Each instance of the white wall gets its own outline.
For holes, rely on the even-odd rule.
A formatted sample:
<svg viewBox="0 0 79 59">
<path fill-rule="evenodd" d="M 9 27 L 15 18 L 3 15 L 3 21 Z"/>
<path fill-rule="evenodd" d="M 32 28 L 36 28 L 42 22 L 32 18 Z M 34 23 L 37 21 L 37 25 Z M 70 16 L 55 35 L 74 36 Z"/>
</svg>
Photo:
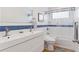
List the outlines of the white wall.
<svg viewBox="0 0 79 59">
<path fill-rule="evenodd" d="M 30 23 L 26 23 L 28 20 L 27 16 L 27 12 L 31 12 L 32 11 L 28 8 L 22 7 L 23 8 L 19 7 L 18 8 L 16 7 L 1 7 L 0 10 L 1 8 L 0 12 L 1 10 L 1 21 L 0 19 L 1 22 L 0 23 L 3 25 L 17 25 L 24 24 L 28 24 Z M 31 19 L 30 17 L 29 21 L 30 19 Z"/>
<path fill-rule="evenodd" d="M 39 8 L 37 7 L 1 7 L 0 10 L 0 15 L 1 13 L 0 18 L 0 23 L 3 25 L 13 25 L 17 24 L 15 25 L 19 24 L 17 25 L 24 24 L 31 24 L 27 22 L 30 20 L 32 20 L 32 17 L 28 18 L 30 17 L 27 17 L 28 12 L 29 13 L 33 13 L 33 17 L 37 20 L 35 21 L 38 21 L 38 12 L 48 11 L 47 10 L 49 9 L 45 7 L 44 8 L 40 7 Z M 44 24 L 46 22 L 39 22 L 36 24 Z"/>
</svg>

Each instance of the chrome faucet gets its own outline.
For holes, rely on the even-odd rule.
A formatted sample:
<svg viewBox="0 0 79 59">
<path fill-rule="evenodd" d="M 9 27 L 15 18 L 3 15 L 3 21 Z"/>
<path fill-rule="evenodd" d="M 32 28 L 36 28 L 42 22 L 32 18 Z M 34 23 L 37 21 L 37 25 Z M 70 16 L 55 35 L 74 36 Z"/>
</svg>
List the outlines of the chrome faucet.
<svg viewBox="0 0 79 59">
<path fill-rule="evenodd" d="M 9 28 L 7 27 L 5 27 L 5 36 L 8 36 Z"/>
</svg>

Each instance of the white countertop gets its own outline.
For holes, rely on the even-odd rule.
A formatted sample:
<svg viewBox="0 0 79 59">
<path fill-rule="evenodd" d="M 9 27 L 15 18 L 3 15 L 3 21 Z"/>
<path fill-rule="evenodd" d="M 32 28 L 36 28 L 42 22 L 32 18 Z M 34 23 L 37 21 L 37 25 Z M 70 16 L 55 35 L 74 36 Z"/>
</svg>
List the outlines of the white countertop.
<svg viewBox="0 0 79 59">
<path fill-rule="evenodd" d="M 43 34 L 44 31 L 35 31 L 31 32 L 27 32 L 19 33 L 5 37 L 0 37 L 0 50 L 4 49 L 11 46 L 15 45 L 21 42 L 28 41 L 28 40 L 34 38 L 32 37 L 36 37 L 42 34 Z M 9 38 L 8 39 L 8 37 L 9 37 Z M 25 38 L 27 39 L 24 39 Z"/>
</svg>

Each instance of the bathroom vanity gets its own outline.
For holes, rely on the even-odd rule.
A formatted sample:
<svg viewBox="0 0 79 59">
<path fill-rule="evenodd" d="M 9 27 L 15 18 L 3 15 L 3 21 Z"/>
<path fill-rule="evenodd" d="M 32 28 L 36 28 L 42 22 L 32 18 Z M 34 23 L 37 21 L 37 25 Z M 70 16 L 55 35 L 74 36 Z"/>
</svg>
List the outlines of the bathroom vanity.
<svg viewBox="0 0 79 59">
<path fill-rule="evenodd" d="M 4 37 L 0 37 L 0 51 L 3 52 L 38 52 L 43 51 L 44 47 L 44 40 L 43 39 L 44 31 L 35 31 L 31 32 L 27 32 L 15 34 L 10 36 Z"/>
</svg>

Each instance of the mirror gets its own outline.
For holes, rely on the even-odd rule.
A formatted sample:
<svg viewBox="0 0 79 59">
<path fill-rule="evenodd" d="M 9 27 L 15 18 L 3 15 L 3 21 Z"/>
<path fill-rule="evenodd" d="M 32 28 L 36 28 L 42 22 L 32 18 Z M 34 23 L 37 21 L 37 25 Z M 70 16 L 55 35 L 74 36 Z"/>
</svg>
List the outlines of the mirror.
<svg viewBox="0 0 79 59">
<path fill-rule="evenodd" d="M 38 13 L 38 22 L 43 22 L 44 20 L 44 15 L 42 13 Z"/>
</svg>

